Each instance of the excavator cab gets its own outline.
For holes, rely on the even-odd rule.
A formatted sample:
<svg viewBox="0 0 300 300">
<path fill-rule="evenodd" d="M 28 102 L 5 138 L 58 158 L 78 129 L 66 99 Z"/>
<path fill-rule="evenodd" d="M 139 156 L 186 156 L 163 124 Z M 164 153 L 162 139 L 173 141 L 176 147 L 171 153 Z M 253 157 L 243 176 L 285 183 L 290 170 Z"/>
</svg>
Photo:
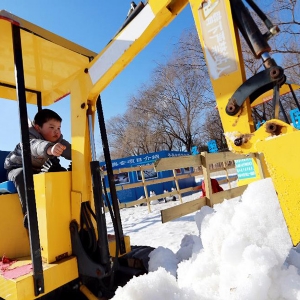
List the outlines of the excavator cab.
<svg viewBox="0 0 300 300">
<path fill-rule="evenodd" d="M 3 10 L 0 13 L 0 27 L 2 42 L 0 60 L 0 97 L 9 101 L 14 100 L 18 102 L 22 149 L 23 167 L 28 219 L 28 231 L 23 226 L 23 216 L 19 199 L 13 182 L 7 180 L 3 164 L 8 151 L 0 151 L 0 179 L 0 208 L 1 212 L 0 225 L 1 242 L 0 251 L 2 259 L 0 273 L 0 299 L 9 299 L 27 300 L 41 297 L 47 299 L 60 299 L 58 292 L 63 295 L 62 286 L 70 292 L 75 290 L 83 292 L 73 297 L 93 299 L 94 295 L 111 297 L 120 273 L 122 280 L 147 272 L 148 254 L 154 249 L 150 247 L 131 247 L 129 236 L 124 237 L 116 195 L 111 206 L 109 201 L 105 203 L 99 162 L 96 158 L 93 136 L 93 128 L 96 106 L 83 93 L 87 85 L 85 81 L 75 81 L 79 73 L 86 74 L 85 69 L 97 54 L 7 12 Z M 32 172 L 29 138 L 27 105 L 35 105 L 37 111 L 58 101 L 62 101 L 71 94 L 72 163 L 70 169 L 60 172 L 45 172 L 36 174 Z M 115 235 L 107 235 L 105 207 L 109 207 L 115 230 Z M 109 152 L 105 151 L 106 165 L 111 166 Z M 104 124 L 102 111 L 98 113 L 100 124 Z M 100 97 L 97 97 L 97 107 L 101 109 Z M 107 142 L 107 138 L 102 128 L 102 138 Z M 139 262 L 139 268 L 133 262 Z"/>
</svg>

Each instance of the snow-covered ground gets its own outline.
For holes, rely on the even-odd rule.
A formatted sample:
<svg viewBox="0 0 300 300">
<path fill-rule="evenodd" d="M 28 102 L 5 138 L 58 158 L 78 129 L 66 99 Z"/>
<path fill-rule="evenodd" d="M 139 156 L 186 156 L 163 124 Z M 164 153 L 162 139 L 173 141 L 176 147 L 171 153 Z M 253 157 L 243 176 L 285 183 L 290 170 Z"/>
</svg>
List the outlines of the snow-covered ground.
<svg viewBox="0 0 300 300">
<path fill-rule="evenodd" d="M 265 179 L 250 184 L 242 196 L 227 200 L 212 207 L 204 207 L 199 211 L 182 217 L 164 224 L 161 223 L 160 210 L 175 205 L 179 205 L 179 201 L 172 201 L 151 206 L 152 213 L 148 212 L 147 206 L 141 206 L 122 209 L 121 214 L 124 233 L 130 236 L 132 245 L 148 245 L 156 248 L 150 255 L 150 260 L 149 264 L 150 272 L 146 275 L 133 278 L 126 286 L 117 290 L 114 299 L 119 300 L 171 300 L 175 299 L 202 300 L 224 300 L 228 299 L 245 300 L 285 300 L 300 299 L 300 256 L 292 245 L 271 179 Z M 201 196 L 201 191 L 191 196 L 183 198 L 184 203 Z M 109 233 L 113 233 L 109 216 L 107 215 Z M 224 189 L 228 189 L 227 185 L 223 185 Z"/>
</svg>

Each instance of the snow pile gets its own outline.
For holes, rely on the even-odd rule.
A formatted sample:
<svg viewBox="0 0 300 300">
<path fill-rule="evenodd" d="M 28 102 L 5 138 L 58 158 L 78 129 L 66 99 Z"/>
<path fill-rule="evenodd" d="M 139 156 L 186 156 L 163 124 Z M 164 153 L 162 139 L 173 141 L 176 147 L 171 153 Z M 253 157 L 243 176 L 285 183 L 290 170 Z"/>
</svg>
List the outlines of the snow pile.
<svg viewBox="0 0 300 300">
<path fill-rule="evenodd" d="M 131 300 L 187 299 L 192 300 L 222 300 L 231 299 L 262 300 L 266 299 L 279 300 L 300 299 L 300 277 L 297 272 L 300 265 L 300 254 L 293 248 L 271 179 L 265 179 L 250 184 L 242 196 L 216 205 L 212 208 L 204 207 L 194 216 L 200 235 L 186 234 L 182 240 L 180 247 L 176 253 L 164 247 L 159 247 L 151 253 L 149 265 L 150 273 L 133 279 L 124 287 L 117 290 L 114 299 Z"/>
</svg>

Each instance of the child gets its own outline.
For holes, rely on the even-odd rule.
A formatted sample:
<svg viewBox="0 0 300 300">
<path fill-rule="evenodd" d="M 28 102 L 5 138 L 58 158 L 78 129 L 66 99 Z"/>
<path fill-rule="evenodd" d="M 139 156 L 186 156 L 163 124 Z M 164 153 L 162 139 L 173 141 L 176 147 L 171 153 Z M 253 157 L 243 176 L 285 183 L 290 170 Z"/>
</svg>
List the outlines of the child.
<svg viewBox="0 0 300 300">
<path fill-rule="evenodd" d="M 40 173 L 43 166 L 47 160 L 57 157 L 62 156 L 67 159 L 71 160 L 71 147 L 70 143 L 63 139 L 61 132 L 61 117 L 55 112 L 49 109 L 42 109 L 36 114 L 32 123 L 29 127 L 29 134 L 31 154 L 31 159 L 33 171 L 34 174 Z M 16 187 L 19 196 L 24 217 L 24 227 L 28 227 L 26 202 L 25 197 L 25 191 L 23 174 L 22 157 L 21 143 L 19 143 L 12 152 L 9 153 L 4 162 L 4 168 L 7 169 L 7 174 L 8 180 L 13 181 Z"/>
<path fill-rule="evenodd" d="M 216 193 L 222 191 L 223 191 L 223 189 L 219 184 L 217 180 L 212 178 L 211 181 L 212 193 Z M 205 182 L 206 181 L 202 180 L 202 186 L 201 184 L 202 190 L 202 195 L 203 197 L 206 196 Z"/>
</svg>

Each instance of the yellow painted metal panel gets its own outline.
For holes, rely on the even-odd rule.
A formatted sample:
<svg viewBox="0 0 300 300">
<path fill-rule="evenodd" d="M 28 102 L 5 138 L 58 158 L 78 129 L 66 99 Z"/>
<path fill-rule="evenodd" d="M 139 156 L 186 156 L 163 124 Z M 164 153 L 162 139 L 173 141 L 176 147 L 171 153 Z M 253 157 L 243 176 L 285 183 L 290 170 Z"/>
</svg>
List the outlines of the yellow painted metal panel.
<svg viewBox="0 0 300 300">
<path fill-rule="evenodd" d="M 189 0 L 194 18 L 200 41 L 208 68 L 217 104 L 218 111 L 220 115 L 223 127 L 225 132 L 230 131 L 250 132 L 254 131 L 254 126 L 251 114 L 250 101 L 244 103 L 240 112 L 237 116 L 228 116 L 225 110 L 226 105 L 236 89 L 246 80 L 244 66 L 240 46 L 239 37 L 233 22 L 229 0 L 222 1 L 218 0 L 210 1 L 204 4 L 203 0 Z M 260 175 L 255 161 L 253 160 L 256 177 L 254 178 L 240 181 L 240 185 L 247 184 L 254 180 L 260 179 Z"/>
<path fill-rule="evenodd" d="M 263 141 L 277 136 L 291 133 L 298 130 L 283 121 L 275 119 L 271 119 L 264 123 L 259 129 L 252 133 L 249 132 L 243 133 L 236 131 L 227 134 L 227 138 L 228 146 L 230 150 L 236 153 L 245 154 L 254 153 L 258 152 L 257 145 L 258 142 Z M 235 146 L 234 142 L 236 138 L 242 138 L 244 141 L 241 146 Z M 267 129 L 274 127 L 278 131 L 276 135 Z"/>
<path fill-rule="evenodd" d="M 201 7 L 205 1 L 199 0 L 189 0 L 190 3 L 201 44 L 204 53 L 217 103 L 218 110 L 223 124 L 224 132 L 229 131 L 238 130 L 242 132 L 249 132 L 254 130 L 249 101 L 246 101 L 240 113 L 236 116 L 228 116 L 225 111 L 226 106 L 233 93 L 245 80 L 245 73 L 238 35 L 234 27 L 229 0 L 219 1 L 221 0 L 209 1 L 206 6 Z"/>
<path fill-rule="evenodd" d="M 0 30 L 1 42 L 0 49 L 1 53 L 0 62 L 0 77 L 3 83 L 15 86 L 14 62 L 13 57 L 11 23 L 7 18 L 9 18 L 20 24 L 21 28 L 29 31 L 21 30 L 21 35 L 23 54 L 23 58 L 25 82 L 26 88 L 42 92 L 43 105 L 49 105 L 66 95 L 70 93 L 70 85 L 77 73 L 84 70 L 89 62 L 89 57 L 93 57 L 97 54 L 58 36 L 4 11 L 0 11 Z M 1 87 L 0 92 L 0 98 L 16 99 L 15 92 L 12 88 Z M 27 103 L 36 103 L 36 94 L 27 92 Z"/>
<path fill-rule="evenodd" d="M 76 220 L 79 225 L 80 223 L 80 214 L 81 210 L 82 198 L 81 193 L 73 191 L 71 191 L 71 220 Z"/>
<path fill-rule="evenodd" d="M 90 168 L 91 154 L 91 149 L 89 137 L 87 118 L 87 105 L 88 95 L 92 84 L 88 75 L 89 74 L 81 74 L 73 83 L 71 97 L 71 121 L 73 125 L 71 134 L 72 138 L 71 142 L 72 146 L 72 190 L 81 193 L 81 197 L 82 201 L 90 201 L 92 198 L 92 192 Z M 94 115 L 95 109 L 92 109 Z"/>
<path fill-rule="evenodd" d="M 12 22 L 19 24 L 20 27 L 25 29 L 30 32 L 54 43 L 72 51 L 80 54 L 87 57 L 92 57 L 96 55 L 96 53 L 79 45 L 72 42 L 64 38 L 44 29 L 19 17 L 12 14 L 4 10 L 0 10 L 0 18 L 3 18 Z"/>
<path fill-rule="evenodd" d="M 39 229 L 41 249 L 42 258 L 44 262 L 51 263 L 67 255 L 71 255 L 72 252 L 69 225 L 71 221 L 71 172 L 61 172 L 51 173 L 52 172 L 34 175 L 34 181 L 36 200 Z"/>
<path fill-rule="evenodd" d="M 254 107 L 261 104 L 265 102 L 267 102 L 273 99 L 273 89 L 269 90 L 271 91 L 266 92 L 259 97 L 253 102 L 251 103 L 251 107 Z M 285 84 L 281 86 L 280 91 L 280 95 L 284 95 L 290 92 L 290 88 L 288 84 Z M 300 88 L 300 86 L 297 84 L 291 84 L 293 90 L 296 90 Z"/>
<path fill-rule="evenodd" d="M 9 258 L 14 259 L 19 257 L 28 256 L 30 253 L 29 240 L 27 231 L 23 225 L 23 216 L 19 199 L 18 194 L 8 194 L 4 195 L 0 195 L 0 209 L 1 213 L 0 224 L 0 258 L 4 255 Z"/>
<path fill-rule="evenodd" d="M 257 149 L 264 153 L 269 171 L 276 190 L 282 211 L 291 237 L 294 247 L 300 242 L 300 196 L 299 192 L 300 174 L 300 162 L 299 158 L 300 138 L 300 131 L 293 131 L 276 137 L 263 140 L 257 143 Z"/>
<path fill-rule="evenodd" d="M 77 278 L 78 278 L 77 259 L 74 257 L 69 257 L 57 263 L 53 264 L 43 264 L 45 293 L 48 293 L 57 288 L 62 286 L 67 283 Z M 0 297 L 6 300 L 30 300 L 35 299 L 32 272 L 28 274 L 14 279 L 6 279 L 2 276 L 0 276 Z M 31 260 L 25 258 L 25 260 L 17 262 L 18 265 L 23 265 L 31 263 Z"/>
</svg>

